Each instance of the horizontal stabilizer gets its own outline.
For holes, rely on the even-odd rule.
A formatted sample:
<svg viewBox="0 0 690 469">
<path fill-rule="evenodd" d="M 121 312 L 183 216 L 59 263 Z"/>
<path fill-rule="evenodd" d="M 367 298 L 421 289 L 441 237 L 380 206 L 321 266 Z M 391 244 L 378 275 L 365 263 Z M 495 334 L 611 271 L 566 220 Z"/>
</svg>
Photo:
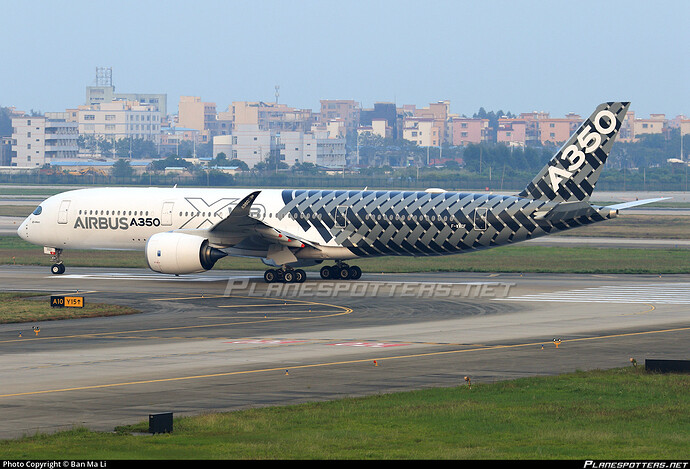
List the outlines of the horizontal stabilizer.
<svg viewBox="0 0 690 469">
<path fill-rule="evenodd" d="M 628 202 L 607 206 L 607 208 L 614 210 L 621 210 L 633 207 L 670 199 L 670 197 L 663 197 L 661 198 L 647 199 Z"/>
<path fill-rule="evenodd" d="M 555 222 L 572 219 L 583 216 L 589 216 L 596 211 L 591 205 L 586 202 L 577 201 L 579 202 L 566 202 L 558 204 L 550 210 L 541 212 L 536 212 L 534 216 L 535 220 L 546 220 L 550 222 Z"/>
</svg>

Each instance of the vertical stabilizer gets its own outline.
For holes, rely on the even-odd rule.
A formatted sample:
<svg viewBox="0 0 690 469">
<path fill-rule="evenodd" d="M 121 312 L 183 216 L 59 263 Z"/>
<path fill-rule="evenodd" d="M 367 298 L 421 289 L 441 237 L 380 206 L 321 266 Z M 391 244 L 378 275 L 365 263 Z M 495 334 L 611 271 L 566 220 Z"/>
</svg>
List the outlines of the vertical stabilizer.
<svg viewBox="0 0 690 469">
<path fill-rule="evenodd" d="M 585 120 L 578 129 L 525 189 L 518 196 L 539 200 L 563 202 L 588 201 L 593 191 L 630 104 L 629 102 L 609 102 L 599 105 L 589 118 Z"/>
</svg>

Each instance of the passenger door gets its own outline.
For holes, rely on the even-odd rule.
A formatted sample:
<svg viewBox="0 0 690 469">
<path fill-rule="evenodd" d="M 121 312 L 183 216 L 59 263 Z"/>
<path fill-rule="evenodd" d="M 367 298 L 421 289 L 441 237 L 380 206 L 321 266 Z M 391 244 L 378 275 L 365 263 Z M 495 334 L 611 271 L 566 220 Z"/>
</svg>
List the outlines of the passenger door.
<svg viewBox="0 0 690 469">
<path fill-rule="evenodd" d="M 71 201 L 69 200 L 63 200 L 60 205 L 58 213 L 58 223 L 61 224 L 67 224 L 68 220 L 68 212 Z"/>
</svg>

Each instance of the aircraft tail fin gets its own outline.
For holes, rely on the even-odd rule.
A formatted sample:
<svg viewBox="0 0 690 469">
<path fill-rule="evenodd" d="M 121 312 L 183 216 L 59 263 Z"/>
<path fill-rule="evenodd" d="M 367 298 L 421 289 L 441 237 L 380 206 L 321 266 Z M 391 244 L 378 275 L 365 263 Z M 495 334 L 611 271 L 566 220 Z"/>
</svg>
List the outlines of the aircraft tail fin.
<svg viewBox="0 0 690 469">
<path fill-rule="evenodd" d="M 565 202 L 588 201 L 605 163 L 629 107 L 630 102 L 608 102 L 599 105 L 589 118 L 584 121 L 578 129 L 548 163 L 518 196 L 522 197 L 555 202 Z"/>
</svg>

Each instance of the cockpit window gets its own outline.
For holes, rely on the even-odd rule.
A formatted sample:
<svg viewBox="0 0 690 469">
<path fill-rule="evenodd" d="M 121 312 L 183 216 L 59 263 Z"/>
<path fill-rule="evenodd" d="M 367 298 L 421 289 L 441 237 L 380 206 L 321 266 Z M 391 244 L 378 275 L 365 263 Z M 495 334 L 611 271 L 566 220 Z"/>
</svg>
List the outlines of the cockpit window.
<svg viewBox="0 0 690 469">
<path fill-rule="evenodd" d="M 42 208 L 40 205 L 32 212 L 33 214 L 34 215 L 40 215 L 42 212 Z"/>
</svg>

